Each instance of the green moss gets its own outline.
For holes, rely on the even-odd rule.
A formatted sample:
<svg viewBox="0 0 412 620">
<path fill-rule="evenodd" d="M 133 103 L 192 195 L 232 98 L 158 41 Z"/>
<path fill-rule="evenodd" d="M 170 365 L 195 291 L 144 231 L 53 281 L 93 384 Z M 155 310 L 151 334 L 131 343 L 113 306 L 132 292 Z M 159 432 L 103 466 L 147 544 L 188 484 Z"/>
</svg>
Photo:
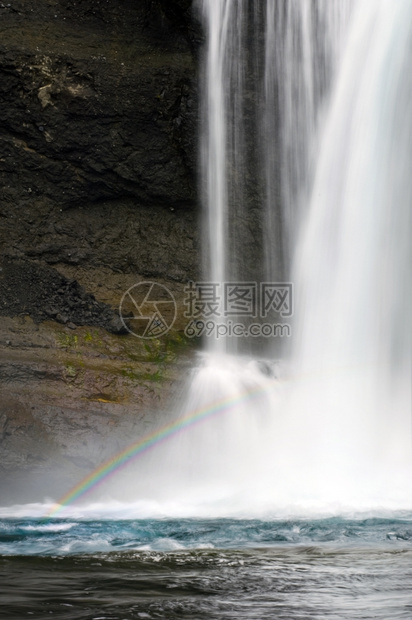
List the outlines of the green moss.
<svg viewBox="0 0 412 620">
<path fill-rule="evenodd" d="M 84 341 L 87 342 L 91 342 L 93 341 L 93 337 L 91 333 L 92 332 L 86 332 L 84 335 Z"/>
<path fill-rule="evenodd" d="M 160 339 L 147 340 L 110 334 L 99 328 L 79 327 L 75 333 L 57 328 L 55 332 L 57 347 L 62 351 L 61 360 L 67 382 L 81 385 L 82 379 L 85 372 L 97 372 L 113 376 L 122 377 L 136 385 L 142 385 L 148 389 L 154 388 L 163 381 L 173 381 L 176 377 L 176 363 L 181 355 L 186 353 L 197 344 L 180 333 L 175 332 Z"/>
<path fill-rule="evenodd" d="M 180 334 L 174 333 L 166 338 L 141 341 L 137 344 L 135 340 L 130 340 L 125 348 L 125 353 L 131 362 L 135 362 L 136 365 L 128 365 L 123 367 L 121 371 L 121 375 L 133 381 L 141 383 L 146 382 L 159 383 L 163 380 L 173 378 L 173 367 L 179 355 L 190 348 L 193 349 L 194 345 L 193 341 Z M 150 364 L 151 369 L 141 367 L 145 364 Z"/>
<path fill-rule="evenodd" d="M 68 334 L 64 332 L 58 332 L 56 335 L 57 346 L 60 348 L 64 348 L 66 349 L 70 348 L 74 348 L 78 346 L 78 336 L 75 334 Z"/>
<path fill-rule="evenodd" d="M 127 367 L 121 369 L 120 374 L 124 377 L 134 380 L 137 380 L 139 377 L 138 373 L 136 373 L 134 369 L 129 367 Z"/>
<path fill-rule="evenodd" d="M 65 369 L 66 378 L 67 377 L 72 378 L 76 378 L 77 374 L 77 371 L 75 367 L 71 364 L 66 364 Z"/>
<path fill-rule="evenodd" d="M 144 345 L 147 355 L 147 360 L 156 363 L 170 363 L 174 361 L 179 353 L 180 353 L 186 348 L 193 348 L 193 341 L 179 334 L 174 334 L 161 340 L 155 339 Z"/>
<path fill-rule="evenodd" d="M 152 372 L 149 370 L 139 372 L 136 368 L 129 367 L 125 367 L 121 370 L 120 374 L 124 377 L 136 382 L 140 383 L 148 381 L 151 382 L 159 382 L 165 378 L 164 369 L 160 367 Z"/>
<path fill-rule="evenodd" d="M 84 335 L 84 342 L 87 343 L 93 343 L 99 346 L 103 346 L 104 344 L 99 331 L 100 330 L 94 329 L 90 331 L 86 331 Z"/>
</svg>

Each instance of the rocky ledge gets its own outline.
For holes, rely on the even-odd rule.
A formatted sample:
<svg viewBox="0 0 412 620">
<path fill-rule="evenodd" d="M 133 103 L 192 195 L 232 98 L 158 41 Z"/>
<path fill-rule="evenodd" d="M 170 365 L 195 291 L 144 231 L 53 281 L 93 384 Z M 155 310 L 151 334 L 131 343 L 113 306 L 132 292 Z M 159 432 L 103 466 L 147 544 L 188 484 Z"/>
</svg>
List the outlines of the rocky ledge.
<svg viewBox="0 0 412 620">
<path fill-rule="evenodd" d="M 42 500 L 47 497 L 59 497 L 106 459 L 116 454 L 119 450 L 143 437 L 170 416 L 176 394 L 181 391 L 193 365 L 196 351 L 182 336 L 176 333 L 158 340 L 143 341 L 132 336 L 110 334 L 104 328 L 85 326 L 74 329 L 54 322 L 35 323 L 28 315 L 14 318 L 2 318 L 0 330 L 0 492 L 1 504 Z"/>
</svg>

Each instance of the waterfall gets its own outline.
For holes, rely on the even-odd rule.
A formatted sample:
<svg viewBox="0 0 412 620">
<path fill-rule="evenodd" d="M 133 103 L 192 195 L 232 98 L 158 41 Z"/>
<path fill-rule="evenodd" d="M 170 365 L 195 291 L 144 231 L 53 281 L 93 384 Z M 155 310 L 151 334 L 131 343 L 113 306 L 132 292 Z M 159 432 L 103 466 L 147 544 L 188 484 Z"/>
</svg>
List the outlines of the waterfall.
<svg viewBox="0 0 412 620">
<path fill-rule="evenodd" d="M 201 0 L 200 7 L 207 38 L 203 67 L 201 158 L 201 191 L 205 216 L 204 223 L 205 277 L 211 283 L 237 282 L 279 282 L 289 277 L 292 249 L 298 221 L 307 201 L 318 121 L 329 92 L 353 0 L 303 2 L 299 0 L 270 0 L 254 2 L 247 0 Z M 237 352 L 240 344 L 245 348 L 245 339 L 208 338 L 208 348 L 215 351 Z"/>
<path fill-rule="evenodd" d="M 330 89 L 352 6 L 352 0 L 306 2 L 301 0 L 266 0 L 265 46 L 264 57 L 264 97 L 263 128 L 261 144 L 262 159 L 265 166 L 265 220 L 267 233 L 263 240 L 265 247 L 265 258 L 264 271 L 268 279 L 275 279 L 281 274 L 288 275 L 290 262 L 293 255 L 299 220 L 305 210 L 313 165 L 319 119 Z M 276 253 L 276 246 L 282 250 Z M 281 260 L 282 268 L 277 267 Z"/>
<path fill-rule="evenodd" d="M 260 255 L 261 222 L 259 212 L 261 200 L 261 181 L 259 171 L 260 161 L 255 136 L 259 129 L 260 105 L 254 101 L 261 79 L 262 45 L 257 34 L 261 28 L 262 12 L 257 3 L 224 0 L 220 2 L 198 2 L 207 40 L 203 64 L 201 160 L 201 193 L 205 217 L 203 225 L 204 269 L 205 279 L 223 289 L 223 283 L 259 279 L 261 259 Z M 237 351 L 236 340 L 208 338 L 208 348 L 213 351 Z M 219 318 L 220 323 L 228 323 L 222 312 Z"/>
<path fill-rule="evenodd" d="M 375 503 L 410 503 L 412 495 L 411 374 L 411 220 L 412 188 L 411 174 L 412 122 L 410 112 L 412 82 L 408 66 L 412 47 L 412 5 L 406 0 L 392 3 L 387 0 L 357 3 L 350 35 L 322 133 L 309 208 L 296 249 L 294 278 L 299 298 L 293 356 L 295 371 L 300 377 L 290 413 L 302 461 L 309 464 L 316 493 L 327 497 L 338 493 L 358 504 L 367 499 Z M 312 440 L 309 445 L 305 433 L 310 432 Z M 326 468 L 333 470 L 333 477 L 325 473 Z"/>
<path fill-rule="evenodd" d="M 206 283 L 279 281 L 279 277 L 291 277 L 296 290 L 292 342 L 284 359 L 277 360 L 279 350 L 268 337 L 269 347 L 258 340 L 252 355 L 228 338 L 210 339 L 178 412 L 186 431 L 142 461 L 145 474 L 131 480 L 148 514 L 180 516 L 273 516 L 412 508 L 410 232 L 412 123 L 409 107 L 412 99 L 412 82 L 409 64 L 412 41 L 412 6 L 410 0 L 357 0 L 355 4 L 345 0 L 201 0 L 200 7 L 207 38 L 203 69 L 202 154 Z"/>
<path fill-rule="evenodd" d="M 268 509 L 295 504 L 333 509 L 339 507 L 411 507 L 412 444 L 410 398 L 410 204 L 411 122 L 408 108 L 412 86 L 407 66 L 411 44 L 411 7 L 408 0 L 352 3 L 344 0 L 270 0 L 252 3 L 229 0 L 202 0 L 202 13 L 208 35 L 205 69 L 207 95 L 203 161 L 209 277 L 217 281 L 255 277 L 274 280 L 291 273 L 296 292 L 294 332 L 287 376 L 280 381 L 272 367 L 265 397 L 253 406 L 243 407 L 196 435 L 197 454 L 194 480 L 226 481 L 237 499 L 230 504 L 244 507 L 248 503 Z M 197 374 L 188 398 L 191 406 L 214 395 L 237 393 L 260 384 L 257 359 L 223 356 L 240 350 L 226 341 L 213 342 L 209 348 L 216 353 Z M 239 249 L 248 242 L 243 229 L 248 209 L 257 217 L 252 192 L 261 204 L 254 228 L 254 254 Z"/>
</svg>

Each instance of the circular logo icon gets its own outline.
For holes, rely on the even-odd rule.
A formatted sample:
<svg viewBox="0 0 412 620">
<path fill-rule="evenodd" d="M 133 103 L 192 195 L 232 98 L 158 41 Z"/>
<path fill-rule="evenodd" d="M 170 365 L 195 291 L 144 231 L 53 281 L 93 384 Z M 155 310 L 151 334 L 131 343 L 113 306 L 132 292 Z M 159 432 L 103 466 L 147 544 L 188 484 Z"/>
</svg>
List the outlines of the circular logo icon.
<svg viewBox="0 0 412 620">
<path fill-rule="evenodd" d="M 123 296 L 120 303 L 119 313 L 123 324 L 128 331 L 139 338 L 149 339 L 158 338 L 166 334 L 172 327 L 176 318 L 177 310 L 175 299 L 172 294 L 164 285 L 157 283 L 144 281 L 137 284 L 129 288 Z"/>
</svg>

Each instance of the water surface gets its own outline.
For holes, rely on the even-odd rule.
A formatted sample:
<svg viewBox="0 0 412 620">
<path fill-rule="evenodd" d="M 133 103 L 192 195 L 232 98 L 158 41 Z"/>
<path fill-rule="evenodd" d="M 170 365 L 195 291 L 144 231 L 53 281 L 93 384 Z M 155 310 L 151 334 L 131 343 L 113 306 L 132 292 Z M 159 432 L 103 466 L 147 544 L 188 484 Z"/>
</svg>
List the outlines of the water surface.
<svg viewBox="0 0 412 620">
<path fill-rule="evenodd" d="M 209 620 L 220 619 L 368 619 L 396 620 L 412 618 L 412 515 L 403 514 L 388 518 L 256 520 L 224 519 L 104 520 L 58 519 L 51 521 L 30 518 L 4 519 L 0 521 L 0 592 L 3 618 L 43 618 L 58 617 L 70 619 L 119 620 L 146 618 Z"/>
</svg>

